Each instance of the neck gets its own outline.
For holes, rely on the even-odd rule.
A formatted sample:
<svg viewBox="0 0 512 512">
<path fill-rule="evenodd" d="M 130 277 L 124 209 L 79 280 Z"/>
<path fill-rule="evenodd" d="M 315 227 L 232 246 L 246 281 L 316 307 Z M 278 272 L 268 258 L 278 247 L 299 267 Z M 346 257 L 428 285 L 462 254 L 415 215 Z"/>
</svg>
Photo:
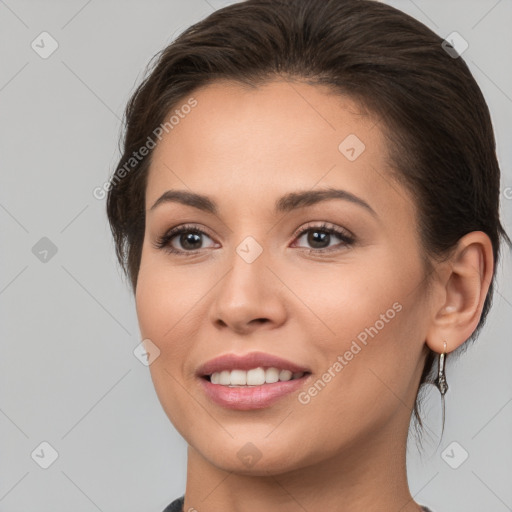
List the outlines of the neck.
<svg viewBox="0 0 512 512">
<path fill-rule="evenodd" d="M 184 507 L 184 511 L 215 512 L 234 510 L 245 512 L 282 512 L 302 510 L 329 510 L 357 512 L 381 512 L 385 510 L 399 510 L 403 512 L 421 512 L 421 507 L 412 499 L 408 486 L 406 470 L 406 456 L 407 428 L 397 429 L 397 421 L 408 426 L 408 418 L 401 417 L 389 422 L 385 429 L 379 429 L 379 435 L 370 439 L 364 436 L 331 457 L 287 471 L 274 474 L 269 470 L 267 475 L 241 474 L 229 469 L 223 469 L 214 465 L 189 445 L 188 452 L 187 482 Z"/>
</svg>

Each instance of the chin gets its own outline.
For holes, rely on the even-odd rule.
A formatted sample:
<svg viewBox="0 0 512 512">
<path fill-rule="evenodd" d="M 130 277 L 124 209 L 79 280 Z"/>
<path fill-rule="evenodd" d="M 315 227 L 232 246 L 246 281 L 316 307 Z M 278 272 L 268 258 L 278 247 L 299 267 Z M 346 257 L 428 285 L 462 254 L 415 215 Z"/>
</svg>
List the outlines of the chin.
<svg viewBox="0 0 512 512">
<path fill-rule="evenodd" d="M 212 445 L 205 446 L 203 450 L 196 445 L 195 450 L 212 465 L 224 471 L 244 475 L 261 476 L 278 475 L 299 469 L 314 462 L 314 457 L 298 453 L 297 446 L 292 446 L 277 439 L 273 443 L 256 436 L 254 442 L 245 437 L 243 441 L 230 438 L 228 443 L 216 443 L 216 448 L 212 452 Z"/>
</svg>

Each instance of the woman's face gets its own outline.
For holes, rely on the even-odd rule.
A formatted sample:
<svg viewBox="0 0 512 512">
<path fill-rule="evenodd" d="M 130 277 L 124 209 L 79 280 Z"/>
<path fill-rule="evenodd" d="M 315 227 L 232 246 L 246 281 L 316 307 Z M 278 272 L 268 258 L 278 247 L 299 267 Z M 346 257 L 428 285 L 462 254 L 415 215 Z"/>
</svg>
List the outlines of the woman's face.
<svg viewBox="0 0 512 512">
<path fill-rule="evenodd" d="M 428 305 L 414 203 L 409 193 L 390 178 L 383 124 L 363 113 L 353 101 L 311 85 L 275 81 L 255 89 L 220 82 L 193 92 L 194 108 L 177 109 L 182 113 L 154 150 L 146 191 L 146 228 L 135 302 L 142 336 L 161 351 L 149 368 L 161 405 L 178 431 L 205 460 L 225 470 L 270 475 L 337 457 L 349 461 L 365 450 L 388 446 L 390 439 L 406 434 L 423 364 Z M 257 352 L 281 358 L 308 372 L 296 381 L 237 387 L 208 382 L 198 370 L 207 362 L 224 354 L 245 355 Z M 286 364 L 254 359 L 249 368 L 276 366 L 278 371 L 233 372 L 237 363 L 227 363 L 222 379 L 287 377 Z M 216 208 L 214 212 L 172 198 L 155 202 L 170 190 L 206 196 Z M 186 232 L 167 238 L 165 247 L 157 248 L 159 240 L 173 228 L 186 226 Z M 344 191 L 322 199 L 320 192 L 329 190 Z M 299 200 L 302 193 L 313 197 Z"/>
</svg>

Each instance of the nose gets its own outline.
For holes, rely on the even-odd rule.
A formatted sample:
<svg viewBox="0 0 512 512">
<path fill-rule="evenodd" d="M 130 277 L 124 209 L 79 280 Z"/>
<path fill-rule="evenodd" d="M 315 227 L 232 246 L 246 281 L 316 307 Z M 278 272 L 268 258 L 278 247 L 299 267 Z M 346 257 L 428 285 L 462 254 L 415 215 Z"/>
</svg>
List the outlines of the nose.
<svg viewBox="0 0 512 512">
<path fill-rule="evenodd" d="M 214 289 L 214 298 L 211 308 L 211 320 L 218 330 L 231 330 L 239 334 L 248 334 L 258 329 L 273 329 L 283 324 L 286 320 L 285 295 L 286 288 L 278 278 L 275 269 L 269 269 L 265 249 L 254 261 L 249 263 L 234 250 L 229 262 L 230 268 Z"/>
</svg>

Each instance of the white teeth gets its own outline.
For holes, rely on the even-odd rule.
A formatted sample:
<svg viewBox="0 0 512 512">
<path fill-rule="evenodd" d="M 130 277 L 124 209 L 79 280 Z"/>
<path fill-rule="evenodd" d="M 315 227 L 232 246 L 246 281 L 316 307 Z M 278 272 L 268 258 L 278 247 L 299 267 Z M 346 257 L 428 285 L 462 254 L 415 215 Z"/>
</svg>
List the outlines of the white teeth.
<svg viewBox="0 0 512 512">
<path fill-rule="evenodd" d="M 272 368 L 268 368 L 265 372 L 265 382 L 268 383 L 274 383 L 279 381 L 279 373 L 280 373 L 278 369 L 271 367 Z"/>
<path fill-rule="evenodd" d="M 291 371 L 287 370 L 281 370 L 279 376 L 279 380 L 284 381 L 286 381 L 291 380 L 293 375 Z"/>
<path fill-rule="evenodd" d="M 229 384 L 234 385 L 246 385 L 247 383 L 247 374 L 245 371 L 239 370 L 232 370 L 230 376 L 230 380 Z"/>
<path fill-rule="evenodd" d="M 227 371 L 224 371 L 220 372 L 219 384 L 224 385 L 229 385 L 230 383 L 230 372 L 226 370 Z"/>
<path fill-rule="evenodd" d="M 292 372 L 288 370 L 280 370 L 274 367 L 266 368 L 259 367 L 247 371 L 236 369 L 231 371 L 227 370 L 219 372 L 214 372 L 210 377 L 210 381 L 214 384 L 218 384 L 228 386 L 255 386 L 273 383 L 280 381 L 287 381 L 299 378 L 303 376 L 304 372 Z"/>
<path fill-rule="evenodd" d="M 256 368 L 250 370 L 246 372 L 247 378 L 247 385 L 251 385 L 253 386 L 257 385 L 261 385 L 265 383 L 265 370 L 262 368 Z"/>
</svg>

